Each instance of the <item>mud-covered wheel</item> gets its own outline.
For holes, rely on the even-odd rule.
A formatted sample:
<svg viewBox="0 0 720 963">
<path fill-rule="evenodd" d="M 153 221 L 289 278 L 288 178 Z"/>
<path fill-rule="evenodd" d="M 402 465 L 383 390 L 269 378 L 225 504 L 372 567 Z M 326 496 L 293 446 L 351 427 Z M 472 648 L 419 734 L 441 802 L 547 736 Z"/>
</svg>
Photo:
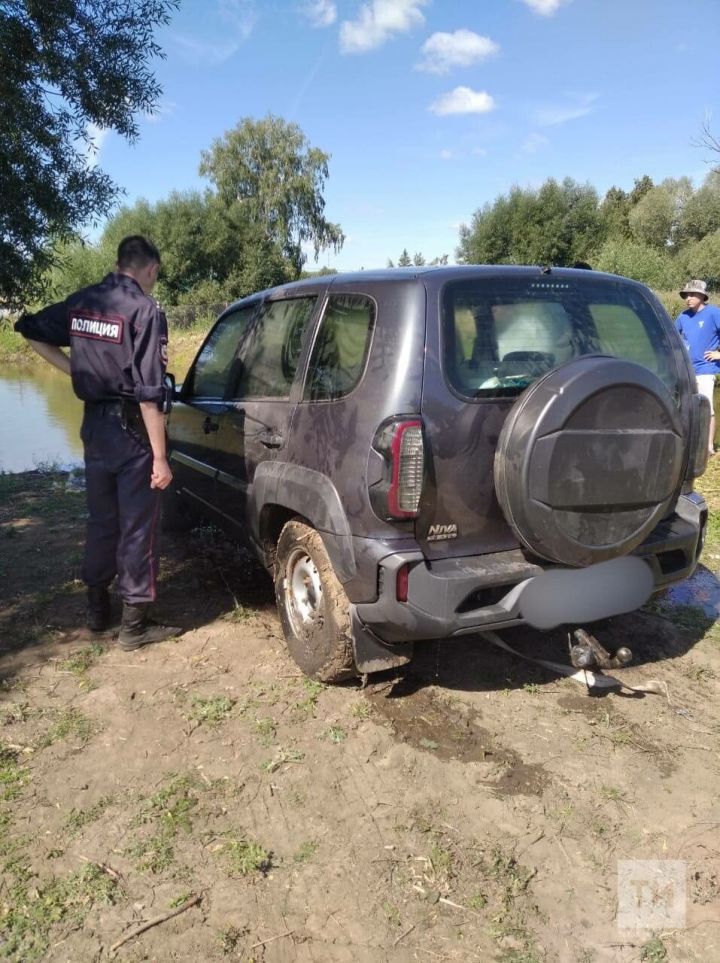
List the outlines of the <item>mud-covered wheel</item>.
<svg viewBox="0 0 720 963">
<path fill-rule="evenodd" d="M 171 486 L 162 493 L 161 512 L 161 529 L 165 532 L 188 532 L 193 526 L 194 522 L 190 512 L 175 488 Z"/>
<path fill-rule="evenodd" d="M 284 526 L 277 545 L 275 569 L 275 594 L 280 618 L 290 654 L 302 671 L 311 678 L 328 683 L 337 683 L 357 675 L 354 664 L 348 599 L 335 573 L 320 536 L 313 528 L 299 521 L 291 521 Z"/>
</svg>

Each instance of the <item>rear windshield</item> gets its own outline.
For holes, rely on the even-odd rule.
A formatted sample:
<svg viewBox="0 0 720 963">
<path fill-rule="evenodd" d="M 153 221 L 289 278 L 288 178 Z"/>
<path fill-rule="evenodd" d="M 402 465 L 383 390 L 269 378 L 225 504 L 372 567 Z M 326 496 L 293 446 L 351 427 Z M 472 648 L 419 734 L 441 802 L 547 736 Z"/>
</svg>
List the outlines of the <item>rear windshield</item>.
<svg viewBox="0 0 720 963">
<path fill-rule="evenodd" d="M 622 282 L 594 279 L 590 274 L 575 278 L 490 278 L 451 282 L 444 288 L 442 310 L 444 371 L 450 383 L 460 394 L 477 399 L 515 396 L 550 369 L 586 354 L 607 354 L 639 363 L 657 374 L 677 399 L 679 386 L 672 348 L 661 316 L 642 290 Z"/>
</svg>

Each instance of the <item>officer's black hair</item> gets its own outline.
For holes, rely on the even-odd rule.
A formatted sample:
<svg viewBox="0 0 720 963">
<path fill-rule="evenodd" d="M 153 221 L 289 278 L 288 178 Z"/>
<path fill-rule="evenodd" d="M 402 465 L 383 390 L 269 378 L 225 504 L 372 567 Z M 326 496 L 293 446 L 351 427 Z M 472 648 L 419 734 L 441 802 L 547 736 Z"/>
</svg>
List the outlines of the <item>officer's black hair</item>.
<svg viewBox="0 0 720 963">
<path fill-rule="evenodd" d="M 145 268 L 151 263 L 160 264 L 161 258 L 158 250 L 154 244 L 146 238 L 140 235 L 131 235 L 122 239 L 118 247 L 117 258 L 117 263 L 120 270 L 131 268 Z"/>
</svg>

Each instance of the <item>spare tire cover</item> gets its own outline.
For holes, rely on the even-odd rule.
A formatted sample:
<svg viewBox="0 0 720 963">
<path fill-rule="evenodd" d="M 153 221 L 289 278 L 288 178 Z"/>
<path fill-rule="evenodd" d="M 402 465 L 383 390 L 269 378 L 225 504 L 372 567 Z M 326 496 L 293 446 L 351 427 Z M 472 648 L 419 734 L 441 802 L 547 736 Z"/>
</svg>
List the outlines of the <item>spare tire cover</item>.
<svg viewBox="0 0 720 963">
<path fill-rule="evenodd" d="M 686 450 L 679 413 L 666 387 L 655 374 L 640 365 L 612 357 L 594 355 L 582 357 L 553 370 L 529 387 L 512 407 L 499 438 L 494 467 L 496 493 L 505 517 L 522 545 L 539 556 L 570 566 L 586 566 L 628 553 L 638 546 L 669 510 L 681 484 Z"/>
</svg>

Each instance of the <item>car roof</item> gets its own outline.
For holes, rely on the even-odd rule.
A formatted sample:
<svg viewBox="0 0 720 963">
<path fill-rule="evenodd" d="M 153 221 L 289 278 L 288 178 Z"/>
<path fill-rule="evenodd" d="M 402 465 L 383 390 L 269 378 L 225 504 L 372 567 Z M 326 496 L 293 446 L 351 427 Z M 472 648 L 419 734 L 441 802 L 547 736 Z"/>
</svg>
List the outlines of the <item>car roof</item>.
<svg viewBox="0 0 720 963">
<path fill-rule="evenodd" d="M 492 276 L 524 277 L 575 278 L 579 276 L 611 282 L 621 282 L 647 290 L 641 283 L 625 277 L 584 268 L 570 268 L 536 265 L 486 265 L 469 264 L 465 265 L 431 265 L 362 270 L 329 274 L 320 274 L 253 293 L 229 305 L 227 311 L 234 310 L 246 303 L 261 299 L 289 297 L 295 296 L 306 289 L 317 289 L 318 285 L 326 285 L 330 288 L 342 285 L 359 285 L 422 281 L 431 281 L 434 287 L 438 287 L 448 281 L 469 279 L 473 277 Z"/>
</svg>

